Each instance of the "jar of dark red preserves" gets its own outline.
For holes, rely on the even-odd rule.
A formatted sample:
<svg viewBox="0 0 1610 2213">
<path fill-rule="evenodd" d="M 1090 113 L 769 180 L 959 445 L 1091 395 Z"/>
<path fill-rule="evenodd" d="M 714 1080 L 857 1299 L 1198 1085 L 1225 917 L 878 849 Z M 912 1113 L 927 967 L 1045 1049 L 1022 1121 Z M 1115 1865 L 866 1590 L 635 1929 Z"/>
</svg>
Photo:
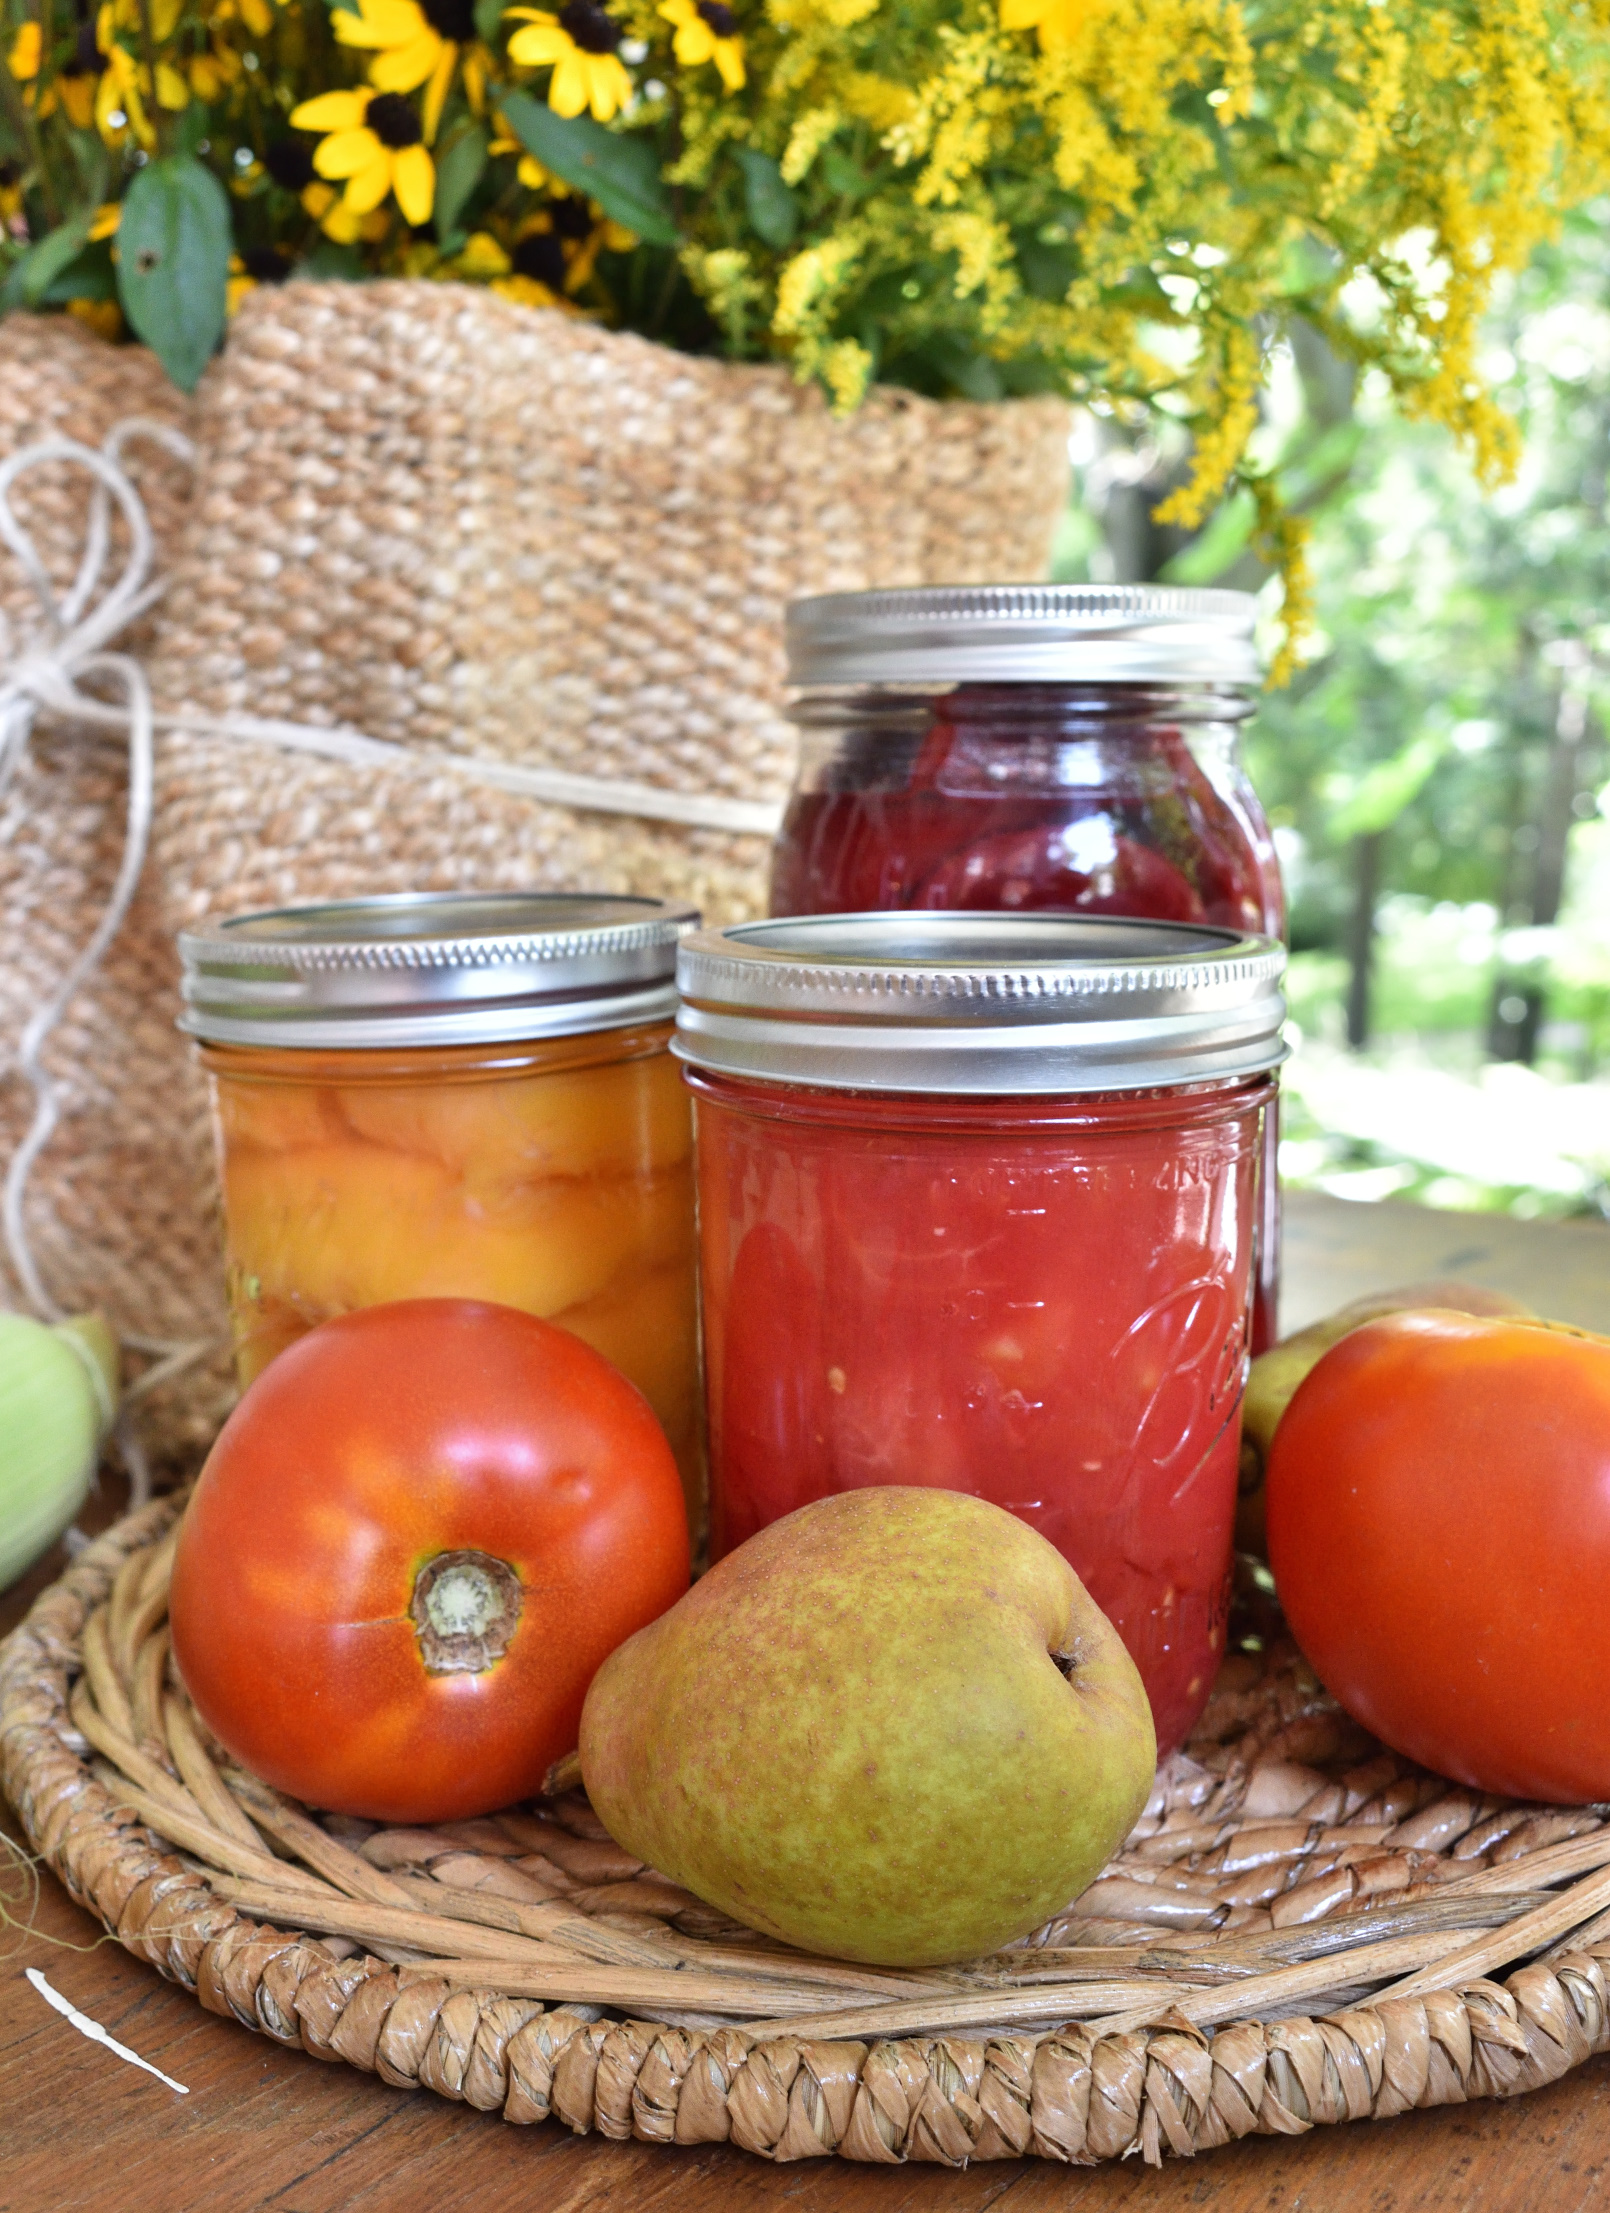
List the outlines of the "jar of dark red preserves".
<svg viewBox="0 0 1610 2213">
<path fill-rule="evenodd" d="M 800 737 L 799 771 L 775 847 L 769 907 L 775 916 L 900 908 L 1037 910 L 1126 915 L 1282 936 L 1285 904 L 1270 829 L 1243 766 L 1238 739 L 1259 683 L 1251 598 L 1243 593 L 1147 585 L 943 588 L 831 595 L 796 603 L 788 612 L 787 643 Z M 1278 1280 L 1278 1200 L 1272 1117 L 1254 1343 L 1273 1341 Z"/>
<path fill-rule="evenodd" d="M 1061 1549 L 1122 1634 L 1146 1682 L 1163 1750 L 1184 1741 L 1223 1655 L 1263 1132 L 1281 1047 L 1283 951 L 1273 941 L 1190 925 L 1082 917 L 973 913 L 801 917 L 694 934 L 679 948 L 677 1052 L 694 1094 L 713 1557 L 812 1499 L 856 1487 L 903 1482 L 968 1491 L 1020 1515 Z"/>
</svg>

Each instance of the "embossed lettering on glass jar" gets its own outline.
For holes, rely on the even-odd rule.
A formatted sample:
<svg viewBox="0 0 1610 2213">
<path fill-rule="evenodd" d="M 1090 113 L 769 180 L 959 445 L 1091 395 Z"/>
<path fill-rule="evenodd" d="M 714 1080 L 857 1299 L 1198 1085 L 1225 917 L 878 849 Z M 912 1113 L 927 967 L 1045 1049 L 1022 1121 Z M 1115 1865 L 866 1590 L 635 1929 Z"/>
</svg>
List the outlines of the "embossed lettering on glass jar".
<svg viewBox="0 0 1610 2213">
<path fill-rule="evenodd" d="M 1180 1744 L 1205 1700 L 1224 1642 L 1262 1129 L 1282 1048 L 1281 948 L 1272 941 L 1194 926 L 1046 915 L 878 914 L 771 921 L 694 934 L 680 948 L 677 1051 L 695 1095 L 713 1556 L 815 1497 L 864 1485 L 910 1482 L 971 1491 L 1017 1513 L 1059 1546 L 1121 1631 L 1146 1680 L 1163 1748 Z"/>
<path fill-rule="evenodd" d="M 557 893 L 388 897 L 242 916 L 181 939 L 187 1028 L 199 1041 L 213 1096 L 238 1373 L 246 1384 L 292 1339 L 329 1316 L 392 1299 L 439 1295 L 483 1298 L 521 1308 L 567 1328 L 607 1357 L 644 1391 L 676 1452 L 693 1517 L 702 1501 L 689 1102 L 670 1054 L 676 943 L 699 919 L 693 910 L 650 899 Z"/>
<path fill-rule="evenodd" d="M 794 604 L 786 635 L 800 737 L 799 775 L 775 847 L 770 904 L 773 915 L 893 908 L 1046 910 L 1150 917 L 1281 936 L 1285 908 L 1272 836 L 1241 760 L 1239 738 L 1260 675 L 1252 638 L 1254 601 L 1243 593 L 1153 585 L 970 587 L 838 594 Z M 1255 1342 L 1273 1341 L 1278 1283 L 1278 1192 L 1270 1155 Z"/>
</svg>

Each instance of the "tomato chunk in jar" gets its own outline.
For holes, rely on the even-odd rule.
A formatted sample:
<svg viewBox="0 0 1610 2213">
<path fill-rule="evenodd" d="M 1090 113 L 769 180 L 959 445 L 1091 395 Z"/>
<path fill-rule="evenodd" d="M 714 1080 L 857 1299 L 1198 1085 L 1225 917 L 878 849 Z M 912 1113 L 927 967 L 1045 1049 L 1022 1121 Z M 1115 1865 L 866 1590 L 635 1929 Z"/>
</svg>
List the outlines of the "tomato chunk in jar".
<svg viewBox="0 0 1610 2213">
<path fill-rule="evenodd" d="M 1017 924 L 1005 940 L 980 916 L 951 916 L 937 936 L 911 925 L 882 971 L 850 952 L 857 928 L 894 917 L 843 917 L 818 955 L 845 1002 L 838 1019 L 791 1018 L 786 1002 L 810 995 L 811 923 L 773 924 L 699 936 L 684 946 L 681 1052 L 695 1096 L 713 1557 L 811 1500 L 852 1487 L 903 1482 L 964 1490 L 1018 1514 L 1059 1547 L 1121 1633 L 1147 1684 L 1162 1750 L 1180 1744 L 1200 1711 L 1223 1653 L 1262 1137 L 1280 1018 L 1268 1005 L 1273 948 L 1211 933 L 1117 923 Z M 1126 1023 L 1113 977 L 1182 950 L 1238 947 L 1242 988 L 1262 1006 L 1235 1045 L 1186 1052 L 1181 1081 L 1123 1089 L 1114 1059 L 1164 992 L 1131 990 Z M 1071 930 L 1092 1000 L 1107 951 L 1109 1020 L 1054 1026 L 1009 1018 L 1047 984 L 1043 953 Z M 731 983 L 746 951 L 784 950 L 787 973 Z M 994 961 L 996 1042 L 977 1020 L 980 958 Z M 957 984 L 949 1090 L 899 1087 L 945 1081 L 945 985 Z M 767 1006 L 746 1016 L 709 1000 L 712 982 Z M 868 1042 L 881 990 L 890 1036 L 885 1055 Z M 855 1004 L 864 1030 L 847 1071 L 843 1032 Z M 1188 994 L 1190 963 L 1174 960 L 1174 998 Z M 1159 1067 L 1135 1051 L 1133 1073 L 1155 1077 Z M 703 948 L 726 947 L 725 976 Z M 928 975 L 913 948 L 933 946 Z"/>
</svg>

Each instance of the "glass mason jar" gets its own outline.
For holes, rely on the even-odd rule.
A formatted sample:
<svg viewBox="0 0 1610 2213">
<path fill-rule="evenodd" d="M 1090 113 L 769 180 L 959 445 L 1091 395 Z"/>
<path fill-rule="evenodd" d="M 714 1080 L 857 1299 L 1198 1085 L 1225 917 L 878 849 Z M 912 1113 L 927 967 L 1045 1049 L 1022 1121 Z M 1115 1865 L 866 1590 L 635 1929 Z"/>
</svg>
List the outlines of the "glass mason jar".
<svg viewBox="0 0 1610 2213">
<path fill-rule="evenodd" d="M 573 1331 L 639 1385 L 665 1430 L 681 1470 L 692 1522 L 703 1517 L 690 1110 L 671 1053 L 675 944 L 699 919 L 693 910 L 650 899 L 531 894 L 377 898 L 244 916 L 180 939 L 187 1013 L 210 1082 L 223 1200 L 228 1288 L 240 1382 L 246 1386 L 285 1345 L 325 1318 L 383 1301 L 431 1295 L 479 1298 L 518 1307 Z"/>
<path fill-rule="evenodd" d="M 695 1095 L 713 1558 L 811 1499 L 859 1486 L 906 1482 L 965 1490 L 1014 1511 L 1059 1547 L 1121 1632 L 1146 1681 L 1163 1750 L 1181 1743 L 1206 1699 L 1224 1645 L 1262 1135 L 1281 1047 L 1283 950 L 1272 941 L 1192 926 L 1093 918 L 967 914 L 795 918 L 698 933 L 680 948 L 677 1051 Z"/>
<path fill-rule="evenodd" d="M 1148 585 L 948 588 L 842 594 L 798 602 L 788 612 L 787 646 L 800 735 L 799 774 L 774 848 L 770 908 L 774 916 L 896 908 L 1042 910 L 1149 917 L 1280 937 L 1285 929 L 1284 897 L 1270 829 L 1242 764 L 1238 737 L 1260 676 L 1252 639 L 1254 600 L 1242 593 Z M 1279 1218 L 1272 1115 L 1254 1348 L 1274 1341 L 1278 1284 Z"/>
</svg>

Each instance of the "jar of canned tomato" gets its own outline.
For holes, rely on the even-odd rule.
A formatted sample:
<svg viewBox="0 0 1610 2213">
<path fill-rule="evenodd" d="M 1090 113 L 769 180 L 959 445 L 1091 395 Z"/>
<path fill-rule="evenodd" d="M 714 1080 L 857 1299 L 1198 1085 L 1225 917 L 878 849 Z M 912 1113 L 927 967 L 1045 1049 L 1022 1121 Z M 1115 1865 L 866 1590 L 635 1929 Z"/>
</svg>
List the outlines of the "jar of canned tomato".
<svg viewBox="0 0 1610 2213">
<path fill-rule="evenodd" d="M 967 1490 L 1018 1514 L 1060 1548 L 1122 1634 L 1147 1684 L 1162 1748 L 1180 1744 L 1207 1698 L 1225 1636 L 1263 1131 L 1281 1046 L 1283 950 L 1273 941 L 1187 924 L 1070 916 L 915 912 L 774 920 L 693 934 L 680 947 L 677 1051 L 695 1097 L 713 1557 L 814 1498 L 891 1482 Z"/>
<path fill-rule="evenodd" d="M 832 595 L 796 603 L 787 614 L 787 650 L 800 742 L 798 778 L 775 846 L 769 906 L 775 915 L 900 908 L 1034 910 L 1138 916 L 1280 937 L 1286 916 L 1273 839 L 1240 757 L 1240 730 L 1252 711 L 1260 672 L 1253 640 L 1254 601 L 1244 593 L 1153 585 L 941 588 Z M 1280 1228 L 1272 1117 L 1254 1339 L 1258 1350 L 1275 1335 Z"/>
<path fill-rule="evenodd" d="M 674 953 L 697 913 L 654 899 L 556 894 L 441 895 L 375 898 L 242 916 L 181 938 L 186 1016 L 210 1081 L 222 1191 L 229 1295 L 239 1377 L 244 1386 L 286 1345 L 323 1319 L 383 1301 L 424 1296 L 471 1297 L 513 1305 L 567 1328 L 608 1358 L 646 1394 L 678 1458 L 693 1519 L 703 1510 L 690 1106 L 669 1048 L 675 1006 Z"/>
</svg>

